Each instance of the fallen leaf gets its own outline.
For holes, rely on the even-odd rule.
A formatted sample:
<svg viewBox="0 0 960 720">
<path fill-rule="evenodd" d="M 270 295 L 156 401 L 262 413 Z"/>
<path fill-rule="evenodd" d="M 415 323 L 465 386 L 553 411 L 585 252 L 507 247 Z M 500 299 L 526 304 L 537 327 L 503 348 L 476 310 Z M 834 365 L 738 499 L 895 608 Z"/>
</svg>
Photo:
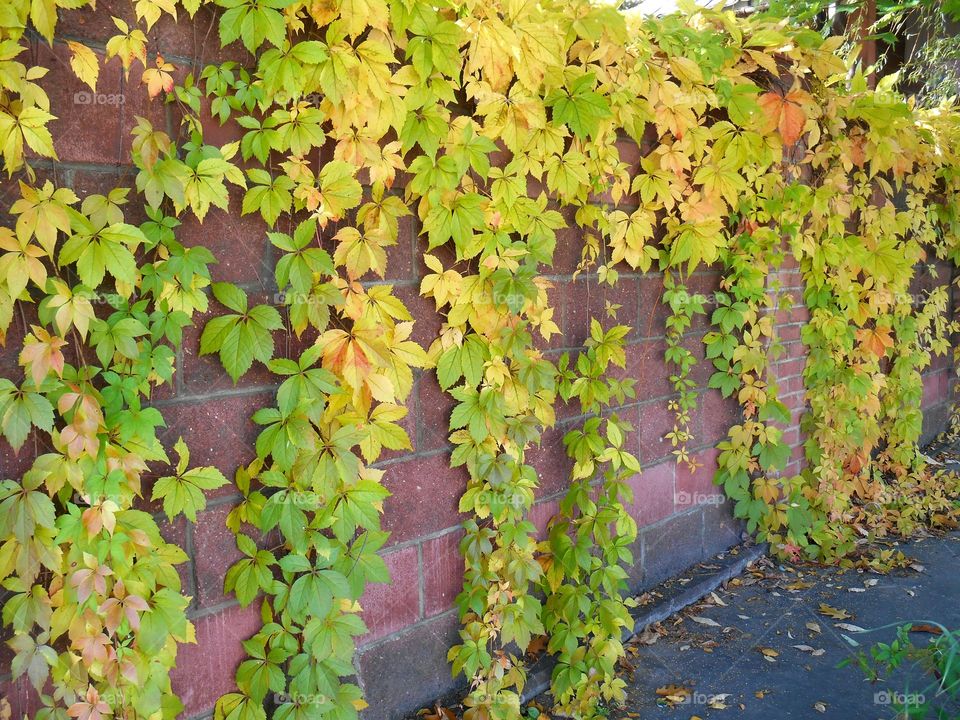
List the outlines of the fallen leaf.
<svg viewBox="0 0 960 720">
<path fill-rule="evenodd" d="M 848 623 L 834 623 L 835 627 L 852 632 L 865 632 L 864 628 L 859 626 Z"/>
<path fill-rule="evenodd" d="M 818 623 L 810 621 L 805 624 L 805 627 L 812 632 L 817 633 L 822 633 L 821 629 Z"/>
<path fill-rule="evenodd" d="M 715 627 L 719 627 L 721 625 L 719 623 L 709 618 L 701 616 L 691 616 L 690 619 L 700 624 L 707 626 Z"/>
<path fill-rule="evenodd" d="M 813 706 L 815 710 L 821 713 L 826 712 L 827 706 L 824 702 L 816 702 Z"/>
<path fill-rule="evenodd" d="M 928 624 L 923 623 L 919 624 L 913 624 L 910 628 L 910 632 L 927 633 L 937 635 L 942 635 L 942 630 L 940 627 Z"/>
<path fill-rule="evenodd" d="M 837 620 L 852 619 L 854 616 L 844 609 L 836 608 L 824 603 L 821 603 L 818 609 L 818 613 Z"/>
<path fill-rule="evenodd" d="M 726 606 L 726 603 L 714 592 L 710 592 L 710 596 L 715 604 L 719 606 Z"/>
<path fill-rule="evenodd" d="M 671 705 L 684 703 L 688 697 L 692 694 L 692 690 L 683 686 L 672 684 L 657 688 L 655 691 L 658 696 Z"/>
<path fill-rule="evenodd" d="M 640 634 L 636 636 L 635 641 L 638 643 L 646 645 L 654 645 L 659 639 L 660 635 L 649 626 L 647 626 Z"/>
</svg>

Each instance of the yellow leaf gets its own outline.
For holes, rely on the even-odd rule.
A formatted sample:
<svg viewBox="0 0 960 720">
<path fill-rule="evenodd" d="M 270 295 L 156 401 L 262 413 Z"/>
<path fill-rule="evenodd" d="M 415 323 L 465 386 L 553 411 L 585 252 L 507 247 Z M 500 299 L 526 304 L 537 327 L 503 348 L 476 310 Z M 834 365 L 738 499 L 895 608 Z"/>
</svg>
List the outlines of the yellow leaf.
<svg viewBox="0 0 960 720">
<path fill-rule="evenodd" d="M 68 40 L 67 44 L 71 52 L 70 64 L 76 76 L 90 87 L 92 91 L 96 92 L 96 86 L 99 74 L 99 63 L 96 54 L 88 47 L 80 43 Z"/>
</svg>

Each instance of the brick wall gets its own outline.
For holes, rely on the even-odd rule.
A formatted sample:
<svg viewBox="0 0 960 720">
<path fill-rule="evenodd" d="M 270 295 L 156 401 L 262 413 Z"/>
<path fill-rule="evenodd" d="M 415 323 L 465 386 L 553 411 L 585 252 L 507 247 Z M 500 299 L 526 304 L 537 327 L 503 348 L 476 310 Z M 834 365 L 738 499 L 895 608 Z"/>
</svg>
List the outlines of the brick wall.
<svg viewBox="0 0 960 720">
<path fill-rule="evenodd" d="M 591 316 L 602 316 L 606 301 L 622 305 L 617 321 L 631 326 L 626 373 L 638 379 L 638 400 L 616 410 L 636 427 L 627 444 L 640 457 L 645 472 L 631 480 L 636 497 L 632 510 L 641 527 L 630 577 L 635 588 L 647 587 L 739 541 L 741 528 L 711 482 L 716 458 L 715 445 L 738 418 L 738 406 L 705 387 L 713 366 L 704 360 L 692 371 L 702 390 L 692 422 L 694 455 L 702 467 L 695 473 L 673 464 L 664 434 L 673 428 L 673 416 L 666 405 L 673 392 L 663 360 L 665 307 L 660 301 L 663 281 L 659 275 L 623 273 L 616 289 L 573 274 L 579 255 L 578 235 L 569 229 L 558 242 L 552 297 L 561 332 L 546 349 L 552 359 L 583 343 Z M 447 429 L 452 400 L 440 390 L 432 373 L 417 373 L 406 423 L 414 451 L 388 454 L 379 464 L 392 495 L 385 504 L 384 524 L 393 534 L 383 554 L 394 580 L 390 586 L 373 586 L 361 602 L 369 632 L 361 641 L 356 665 L 375 719 L 389 718 L 427 702 L 452 687 L 445 652 L 456 641 L 458 622 L 452 603 L 461 586 L 458 500 L 465 486 L 463 471 L 449 469 Z M 240 643 L 259 628 L 258 607 L 243 609 L 223 592 L 223 575 L 239 554 L 223 520 L 238 497 L 230 485 L 212 493 L 196 525 L 156 515 L 167 538 L 186 549 L 190 560 L 181 570 L 199 643 L 181 647 L 173 682 L 190 718 L 208 716 L 219 694 L 232 690 L 233 671 L 244 655 Z M 40 176 L 74 188 L 81 197 L 120 185 L 132 187 L 135 172 L 129 166 L 130 131 L 136 115 L 148 117 L 158 127 L 175 128 L 177 119 L 170 107 L 147 101 L 145 91 L 126 82 L 116 59 L 103 70 L 96 100 L 65 68 L 68 54 L 59 42 L 52 49 L 38 45 L 38 60 L 54 70 L 43 82 L 51 97 L 58 164 L 39 164 Z M 238 465 L 250 461 L 257 430 L 249 419 L 255 409 L 273 402 L 274 378 L 258 365 L 234 386 L 213 357 L 198 357 L 200 325 L 186 334 L 173 387 L 164 389 L 153 399 L 168 423 L 162 439 L 168 447 L 182 434 L 195 464 L 215 464 L 230 478 Z M 238 283 L 258 302 L 274 302 L 273 251 L 258 217 L 241 217 L 238 199 L 228 213 L 212 210 L 203 226 L 188 218 L 178 232 L 183 243 L 208 245 L 218 259 L 213 279 Z M 427 346 L 440 326 L 431 301 L 420 298 L 417 290 L 425 270 L 416 226 L 406 218 L 397 247 L 390 249 L 387 280 L 417 320 L 414 338 Z M 575 408 L 560 408 L 557 425 L 527 457 L 540 473 L 541 487 L 532 517 L 543 529 L 566 486 L 570 467 L 560 439 L 582 419 Z M 789 471 L 799 470 L 803 452 L 797 422 L 803 410 L 801 326 L 806 314 L 800 307 L 779 317 L 780 336 L 787 351 L 775 367 L 781 395 L 795 419 L 787 434 L 795 450 Z M 212 39 L 203 44 L 210 18 L 202 13 L 189 32 L 162 21 L 150 35 L 150 53 L 160 51 L 181 69 L 205 52 L 205 62 L 220 56 Z M 124 0 L 99 0 L 97 13 L 62 12 L 61 34 L 99 48 L 113 32 L 110 15 L 127 17 L 130 4 Z M 951 364 L 944 358 L 926 375 L 924 401 L 931 410 L 931 429 L 941 426 L 949 404 Z M 0 656 L 0 693 L 10 698 L 16 713 L 35 706 L 25 679 L 9 681 L 9 655 Z M 17 456 L 0 439 L 0 477 L 19 477 L 31 462 L 31 443 Z M 14 376 L 23 328 L 18 321 L 0 352 L 0 369 Z M 708 294 L 718 287 L 719 271 L 701 271 L 692 276 L 691 290 Z M 706 319 L 698 318 L 684 341 L 702 360 Z M 780 271 L 783 287 L 801 301 L 799 272 L 789 266 Z M 210 125 L 206 141 L 220 143 L 236 138 L 233 129 Z M 278 338 L 277 355 L 288 356 L 304 344 L 292 337 Z M 8 208 L 17 189 L 12 182 L 0 184 L 0 208 Z M 127 207 L 129 222 L 143 220 L 135 202 Z"/>
</svg>

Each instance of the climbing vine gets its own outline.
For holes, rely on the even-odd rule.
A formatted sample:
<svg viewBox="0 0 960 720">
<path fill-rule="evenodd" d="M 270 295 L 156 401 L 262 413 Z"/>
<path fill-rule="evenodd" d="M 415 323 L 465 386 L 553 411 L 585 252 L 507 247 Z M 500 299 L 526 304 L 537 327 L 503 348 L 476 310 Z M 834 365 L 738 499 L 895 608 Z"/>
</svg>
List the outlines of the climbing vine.
<svg viewBox="0 0 960 720">
<path fill-rule="evenodd" d="M 70 190 L 46 182 L 37 188 L 21 185 L 21 196 L 11 207 L 16 229 L 0 228 L 4 290 L 19 306 L 17 334 L 22 338 L 17 381 L 0 378 L 0 414 L 4 438 L 18 452 L 30 440 L 35 459 L 20 479 L 0 481 L 0 573 L 6 593 L 3 618 L 11 633 L 14 675 L 26 674 L 41 700 L 37 718 L 97 717 L 122 708 L 129 717 L 174 716 L 183 708 L 170 686 L 169 673 L 176 661 L 178 643 L 195 641 L 176 565 L 188 559 L 180 548 L 164 540 L 153 517 L 135 505 L 152 480 L 152 493 L 170 519 L 182 515 L 193 521 L 205 504 L 204 493 L 228 482 L 215 467 L 190 467 L 188 450 L 182 440 L 176 442 L 173 475 L 156 473 L 170 461 L 156 434 L 165 423 L 160 412 L 149 404 L 157 388 L 172 381 L 175 351 L 195 314 L 206 310 L 212 257 L 205 247 L 186 249 L 175 239 L 176 219 L 156 210 L 140 227 L 125 222 L 126 189 L 80 199 Z"/>
<path fill-rule="evenodd" d="M 37 457 L 22 477 L 0 482 L 0 568 L 16 675 L 26 673 L 42 697 L 41 717 L 175 717 L 181 708 L 168 679 L 180 643 L 194 640 L 175 565 L 185 559 L 138 503 L 148 492 L 170 518 L 196 519 L 206 492 L 227 483 L 217 469 L 191 467 L 185 443 L 174 444 L 175 466 L 155 435 L 163 416 L 150 404 L 154 388 L 170 381 L 182 335 L 197 314 L 217 309 L 200 333 L 199 354 L 217 356 L 234 383 L 259 364 L 277 380 L 275 398 L 252 415 L 260 434 L 233 482 L 243 498 L 227 518 L 243 557 L 226 571 L 225 586 L 244 606 L 259 602 L 263 627 L 245 642 L 234 690 L 218 700 L 216 718 L 355 718 L 365 706 L 353 661 L 364 589 L 389 579 L 382 559 L 383 453 L 411 448 L 402 422 L 416 369 L 431 370 L 455 402 L 449 421 L 452 465 L 466 469 L 460 642 L 448 653 L 453 672 L 469 681 L 466 720 L 516 720 L 525 681 L 523 650 L 541 633 L 557 660 L 551 687 L 561 707 L 590 719 L 623 695 L 615 670 L 629 618 L 626 577 L 637 528 L 627 509 L 640 460 L 624 444 L 631 427 L 614 411 L 636 388 L 608 371 L 626 366 L 628 327 L 593 320 L 583 352 L 554 361 L 543 345 L 560 332 L 549 274 L 560 232 L 572 224 L 583 244 L 578 270 L 612 287 L 624 272 L 663 272 L 674 430 L 667 435 L 677 460 L 695 466 L 688 447 L 697 392 L 687 335 L 697 314 L 710 315 L 704 340 L 713 389 L 737 398 L 742 414 L 721 443 L 716 476 L 741 518 L 779 554 L 837 562 L 855 552 L 859 538 L 935 523 L 956 504 L 958 480 L 929 470 L 920 455 L 922 370 L 950 345 L 946 286 L 915 299 L 909 291 L 919 263 L 958 259 L 959 117 L 951 107 L 919 111 L 886 86 L 874 90 L 836 54 L 842 41 L 772 19 L 694 8 L 654 21 L 581 0 L 541 3 L 398 0 L 137 0 L 102 52 L 177 120 L 160 127 L 139 116 L 131 134 L 136 186 L 82 198 L 37 176 L 56 156 L 50 131 L 56 111 L 39 83 L 49 70 L 19 61 L 33 42 L 54 42 L 59 12 L 89 12 L 87 0 L 13 0 L 0 9 L 0 141 L 6 173 L 20 180 L 8 227 L 0 227 L 0 335 L 20 344 L 17 376 L 0 380 L 0 432 L 16 450 L 32 436 Z M 231 283 L 212 282 L 209 251 L 177 242 L 180 220 L 230 210 L 233 195 L 243 215 L 258 215 L 275 253 L 275 304 Z M 804 288 L 804 469 L 790 473 L 789 410 L 779 398 L 777 312 L 787 308 L 777 274 L 789 262 L 798 265 Z M 544 542 L 529 517 L 540 481 L 525 455 L 553 424 L 560 401 L 578 403 L 587 420 L 564 437 L 574 474 Z M 419 291 L 441 316 L 440 330 L 426 349 L 412 340 L 414 318 L 387 280 L 387 255 L 409 223 L 417 228 L 425 273 Z M 220 44 L 230 59 L 203 67 L 176 67 L 147 38 L 162 17 L 186 23 L 199 12 L 215 12 Z M 68 40 L 71 70 L 95 91 L 102 61 L 95 49 Z M 724 275 L 714 303 L 689 291 L 693 274 L 716 265 Z M 125 223 L 123 206 L 135 202 L 149 218 L 139 225 Z M 231 122 L 238 139 L 218 145 L 213 130 Z"/>
</svg>

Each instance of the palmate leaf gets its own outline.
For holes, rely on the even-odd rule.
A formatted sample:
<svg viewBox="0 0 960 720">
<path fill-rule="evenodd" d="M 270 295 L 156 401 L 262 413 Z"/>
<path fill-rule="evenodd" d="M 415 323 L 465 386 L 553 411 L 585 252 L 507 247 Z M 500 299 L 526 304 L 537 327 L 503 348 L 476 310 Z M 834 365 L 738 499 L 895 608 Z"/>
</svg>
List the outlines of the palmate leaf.
<svg viewBox="0 0 960 720">
<path fill-rule="evenodd" d="M 16 653 L 11 664 L 11 669 L 14 679 L 26 673 L 34 688 L 41 692 L 49 673 L 49 669 L 57 663 L 57 653 L 50 645 L 36 643 L 31 635 L 23 634 L 17 634 L 8 641 L 11 648 Z"/>
<path fill-rule="evenodd" d="M 0 146 L 3 152 L 5 167 L 9 176 L 23 164 L 24 144 L 39 155 L 57 159 L 52 137 L 47 127 L 48 122 L 57 119 L 48 112 L 36 106 L 26 106 L 15 116 L 4 110 L 0 110 Z"/>
<path fill-rule="evenodd" d="M 68 239 L 64 244 L 59 255 L 59 264 L 63 266 L 70 263 L 75 263 L 78 274 L 83 284 L 90 288 L 99 287 L 107 271 L 117 280 L 128 285 L 135 285 L 137 281 L 137 264 L 133 254 L 141 244 L 147 244 L 147 240 L 140 229 L 124 223 L 115 223 L 94 234 L 88 234 L 84 231 L 93 226 L 85 222 L 85 228 Z"/>
<path fill-rule="evenodd" d="M 571 83 L 568 91 L 556 90 L 547 97 L 545 104 L 553 107 L 553 118 L 555 122 L 566 124 L 577 137 L 586 138 L 594 136 L 599 130 L 600 122 L 611 115 L 609 104 L 605 98 L 594 90 L 595 78 L 594 73 L 587 73 Z"/>
<path fill-rule="evenodd" d="M 215 707 L 214 720 L 266 720 L 266 714 L 262 702 L 257 701 L 250 697 L 241 693 L 227 693 L 218 699 Z"/>
<path fill-rule="evenodd" d="M 11 381 L 0 377 L 0 430 L 13 448 L 17 451 L 23 445 L 30 431 L 33 426 L 48 432 L 53 429 L 53 407 L 48 399 L 39 393 L 18 389 Z"/>
<path fill-rule="evenodd" d="M 269 227 L 273 227 L 281 214 L 289 211 L 292 201 L 293 182 L 287 175 L 282 175 L 272 178 L 264 170 L 252 169 L 248 171 L 248 178 L 255 183 L 247 192 L 244 197 L 241 211 L 242 215 L 259 212 Z"/>
<path fill-rule="evenodd" d="M 220 18 L 219 31 L 222 45 L 227 45 L 237 39 L 241 39 L 242 43 L 252 54 L 267 40 L 276 47 L 281 47 L 286 36 L 286 26 L 281 10 L 291 3 L 292 0 L 217 0 L 216 4 L 227 9 Z"/>
<path fill-rule="evenodd" d="M 153 488 L 152 500 L 163 499 L 164 512 L 170 520 L 182 513 L 191 521 L 195 523 L 197 512 L 206 508 L 206 499 L 202 491 L 218 489 L 228 482 L 220 470 L 214 467 L 201 467 L 187 470 L 189 462 L 189 450 L 181 437 L 173 446 L 179 458 L 176 476 L 168 476 L 158 479 Z"/>
<path fill-rule="evenodd" d="M 284 327 L 279 312 L 273 306 L 259 305 L 247 310 L 248 304 L 246 293 L 230 283 L 214 283 L 213 288 L 214 294 L 220 302 L 236 312 L 211 319 L 204 328 L 200 342 L 200 356 L 217 352 L 221 361 L 234 383 L 251 368 L 254 358 L 265 365 L 272 358 L 274 350 L 272 332 Z"/>
<path fill-rule="evenodd" d="M 320 187 L 320 205 L 318 209 L 318 215 L 322 226 L 330 219 L 337 220 L 341 218 L 347 210 L 357 206 L 360 202 L 362 195 L 362 189 L 360 184 L 356 179 L 357 168 L 349 163 L 335 160 L 325 164 L 318 174 L 318 179 Z"/>
<path fill-rule="evenodd" d="M 31 488 L 26 488 L 10 480 L 0 481 L 0 533 L 5 538 L 13 536 L 21 545 L 27 545 L 36 533 L 38 527 L 50 531 L 55 528 L 56 510 L 50 498 L 44 493 Z"/>
</svg>

